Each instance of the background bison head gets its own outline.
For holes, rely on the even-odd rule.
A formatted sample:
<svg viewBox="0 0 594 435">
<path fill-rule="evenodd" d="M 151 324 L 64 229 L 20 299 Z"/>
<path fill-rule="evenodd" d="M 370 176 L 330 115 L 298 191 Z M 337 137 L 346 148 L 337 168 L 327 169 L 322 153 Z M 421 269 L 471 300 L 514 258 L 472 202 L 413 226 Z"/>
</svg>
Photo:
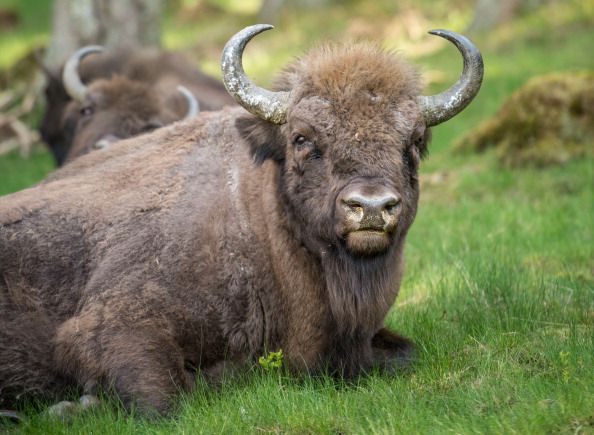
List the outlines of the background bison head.
<svg viewBox="0 0 594 435">
<path fill-rule="evenodd" d="M 74 127 L 71 120 L 68 124 L 63 122 L 64 113 L 72 98 L 68 95 L 62 80 L 62 70 L 56 72 L 48 69 L 39 61 L 45 74 L 47 82 L 45 89 L 46 108 L 43 114 L 39 129 L 42 140 L 47 144 L 51 151 L 57 164 L 62 165 L 66 159 L 74 133 Z M 108 78 L 116 74 L 123 74 L 129 53 L 119 52 L 104 53 L 84 58 L 79 67 L 79 74 L 83 82 L 89 83 L 100 78 Z"/>
<path fill-rule="evenodd" d="M 197 110 L 196 105 L 202 110 L 216 110 L 233 103 L 233 98 L 229 96 L 221 82 L 201 72 L 180 54 L 153 49 L 146 49 L 132 52 L 124 51 L 97 53 L 102 48 L 92 46 L 84 48 L 73 54 L 62 70 L 60 79 L 47 70 L 48 82 L 46 89 L 47 106 L 40 128 L 41 136 L 49 146 L 58 165 L 95 148 L 101 148 L 119 138 L 127 138 L 191 115 Z"/>
<path fill-rule="evenodd" d="M 105 148 L 115 141 L 148 132 L 182 118 L 195 116 L 198 112 L 198 103 L 189 90 L 183 87 L 178 87 L 180 92 L 175 92 L 175 80 L 165 77 L 156 83 L 134 80 L 118 75 L 94 81 L 88 86 L 83 84 L 78 73 L 78 68 L 81 58 L 90 53 L 101 51 L 101 47 L 91 46 L 77 51 L 64 66 L 63 81 L 67 93 L 73 99 L 66 106 L 61 122 L 63 130 L 72 133 L 71 141 L 66 160 L 70 160 L 85 154 L 95 149 Z"/>
<path fill-rule="evenodd" d="M 420 159 L 426 152 L 430 126 L 447 120 L 464 108 L 478 91 L 482 77 L 482 63 L 479 53 L 465 37 L 441 30 L 436 33 L 453 41 L 463 53 L 465 67 L 462 77 L 453 87 L 439 95 L 428 97 L 421 96 L 418 76 L 414 70 L 392 54 L 370 45 L 328 46 L 314 50 L 284 71 L 273 92 L 256 87 L 246 78 L 241 65 L 241 54 L 248 40 L 256 34 L 271 27 L 261 25 L 248 28 L 231 40 L 223 54 L 223 71 L 228 89 L 246 109 L 258 116 L 239 119 L 238 127 L 249 140 L 256 160 L 261 162 L 269 158 L 281 165 L 283 173 L 283 189 L 290 212 L 300 224 L 300 230 L 310 249 L 320 253 L 334 247 L 356 257 L 368 257 L 384 253 L 397 244 L 394 240 L 402 240 L 415 216 L 418 198 L 418 168 Z"/>
</svg>

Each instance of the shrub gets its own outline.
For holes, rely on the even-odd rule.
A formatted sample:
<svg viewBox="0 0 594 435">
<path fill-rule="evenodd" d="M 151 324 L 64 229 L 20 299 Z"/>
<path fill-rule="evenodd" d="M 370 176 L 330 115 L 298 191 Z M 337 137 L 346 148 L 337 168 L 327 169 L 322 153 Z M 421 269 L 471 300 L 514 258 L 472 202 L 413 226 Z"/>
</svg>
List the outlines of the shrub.
<svg viewBox="0 0 594 435">
<path fill-rule="evenodd" d="M 562 163 L 592 153 L 594 146 L 594 73 L 590 72 L 580 73 L 556 73 L 535 77 L 505 101 L 497 114 L 469 133 L 457 145 L 457 149 L 482 151 L 494 146 L 501 163 L 506 167 L 529 166 L 543 166 Z"/>
</svg>

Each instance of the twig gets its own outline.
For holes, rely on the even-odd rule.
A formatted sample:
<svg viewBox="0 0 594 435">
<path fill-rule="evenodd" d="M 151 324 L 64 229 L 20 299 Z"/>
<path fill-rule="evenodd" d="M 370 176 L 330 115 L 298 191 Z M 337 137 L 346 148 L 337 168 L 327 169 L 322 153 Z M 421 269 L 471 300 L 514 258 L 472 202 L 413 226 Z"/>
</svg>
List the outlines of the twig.
<svg viewBox="0 0 594 435">
<path fill-rule="evenodd" d="M 8 91 L 6 91 L 0 94 L 0 111 L 1 111 L 13 101 L 15 96 L 14 92 Z"/>
<path fill-rule="evenodd" d="M 39 136 L 37 132 L 28 127 L 21 119 L 30 113 L 33 109 L 37 100 L 37 94 L 34 90 L 23 87 L 14 91 L 8 91 L 0 94 L 0 110 L 6 107 L 14 101 L 20 98 L 20 104 L 11 110 L 4 113 L 0 113 L 0 128 L 6 127 L 15 134 L 13 137 L 9 137 L 0 143 L 0 155 L 7 153 L 15 149 L 20 149 L 21 156 L 26 157 L 30 154 L 33 143 L 39 140 Z"/>
<path fill-rule="evenodd" d="M 10 152 L 16 149 L 20 148 L 20 144 L 17 138 L 11 138 L 1 142 L 0 143 L 0 155 L 2 155 Z"/>
<path fill-rule="evenodd" d="M 17 118 L 15 118 L 9 124 L 9 125 L 16 135 L 20 144 L 21 152 L 21 156 L 25 157 L 29 156 L 31 150 L 31 146 L 34 140 L 35 132 L 31 131 L 26 125 Z"/>
</svg>

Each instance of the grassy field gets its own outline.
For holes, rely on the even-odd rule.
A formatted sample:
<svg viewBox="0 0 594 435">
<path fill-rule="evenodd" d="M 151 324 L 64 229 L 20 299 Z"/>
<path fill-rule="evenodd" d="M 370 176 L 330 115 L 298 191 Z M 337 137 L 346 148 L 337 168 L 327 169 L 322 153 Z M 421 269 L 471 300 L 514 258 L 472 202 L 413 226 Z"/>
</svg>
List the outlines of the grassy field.
<svg viewBox="0 0 594 435">
<path fill-rule="evenodd" d="M 399 298 L 385 323 L 415 340 L 418 348 L 418 361 L 402 376 L 370 375 L 349 386 L 324 378 L 292 379 L 281 371 L 254 370 L 250 375 L 229 382 L 214 390 L 200 384 L 195 394 L 182 398 L 174 418 L 149 422 L 125 413 L 112 403 L 64 423 L 32 410 L 17 432 L 50 434 L 127 433 L 331 433 L 503 433 L 543 433 L 594 434 L 594 160 L 586 159 L 543 169 L 501 169 L 493 152 L 477 155 L 453 153 L 453 145 L 464 133 L 495 112 L 504 99 L 533 75 L 554 71 L 594 70 L 594 58 L 590 55 L 594 38 L 594 3 L 590 1 L 566 1 L 521 18 L 491 35 L 475 38 L 485 57 L 486 77 L 480 96 L 462 115 L 435 129 L 431 152 L 423 167 L 421 204 L 407 244 L 407 269 Z M 376 32 L 387 47 L 398 45 L 389 29 L 398 25 L 396 8 L 379 1 L 373 7 L 384 12 L 376 21 L 358 2 L 348 2 L 349 7 L 335 7 L 323 12 L 303 12 L 298 18 L 284 17 L 275 30 L 247 50 L 254 60 L 245 66 L 260 83 L 268 83 L 274 71 L 302 49 L 326 38 L 355 37 L 363 31 L 348 24 L 348 17 L 358 17 L 362 23 Z M 251 22 L 248 15 L 225 18 L 216 14 L 175 25 L 175 16 L 166 19 L 166 43 L 208 56 L 233 30 Z M 0 157 L 0 194 L 16 191 L 38 181 L 53 168 L 47 152 L 39 150 L 27 161 L 14 154 Z M 440 89 L 459 75 L 460 61 L 445 44 L 414 60 L 427 72 L 440 71 L 430 90 Z M 447 17 L 440 8 L 419 10 L 430 27 L 445 26 L 462 31 L 470 2 L 462 2 Z M 202 63 L 215 72 L 216 57 Z M 403 52 L 413 58 L 415 44 L 408 48 Z M 207 35 L 211 28 L 223 29 Z"/>
</svg>

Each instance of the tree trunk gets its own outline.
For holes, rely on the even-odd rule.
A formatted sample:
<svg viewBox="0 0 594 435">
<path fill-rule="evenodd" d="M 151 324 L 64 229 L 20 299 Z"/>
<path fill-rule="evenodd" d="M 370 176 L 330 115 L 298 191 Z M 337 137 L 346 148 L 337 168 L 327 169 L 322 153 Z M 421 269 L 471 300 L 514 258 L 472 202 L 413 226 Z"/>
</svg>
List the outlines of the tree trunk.
<svg viewBox="0 0 594 435">
<path fill-rule="evenodd" d="M 286 0 L 264 0 L 258 14 L 258 21 L 262 23 L 273 24 L 277 24 L 280 14 Z"/>
<path fill-rule="evenodd" d="M 262 23 L 273 24 L 277 24 L 281 15 L 282 11 L 286 6 L 290 6 L 304 8 L 320 8 L 326 6 L 330 3 L 329 0 L 293 0 L 290 2 L 286 0 L 263 0 L 263 1 L 258 14 L 258 21 Z"/>
<path fill-rule="evenodd" d="M 469 27 L 469 32 L 474 33 L 490 30 L 498 25 L 511 19 L 518 11 L 522 3 L 522 0 L 477 0 L 476 3 L 474 17 L 472 22 Z"/>
<path fill-rule="evenodd" d="M 96 44 L 109 48 L 118 47 L 132 48 L 143 46 L 158 46 L 160 39 L 160 21 L 162 9 L 162 0 L 54 0 L 53 23 L 53 31 L 48 49 L 44 61 L 46 67 L 51 70 L 57 71 L 72 52 L 85 45 Z"/>
</svg>

